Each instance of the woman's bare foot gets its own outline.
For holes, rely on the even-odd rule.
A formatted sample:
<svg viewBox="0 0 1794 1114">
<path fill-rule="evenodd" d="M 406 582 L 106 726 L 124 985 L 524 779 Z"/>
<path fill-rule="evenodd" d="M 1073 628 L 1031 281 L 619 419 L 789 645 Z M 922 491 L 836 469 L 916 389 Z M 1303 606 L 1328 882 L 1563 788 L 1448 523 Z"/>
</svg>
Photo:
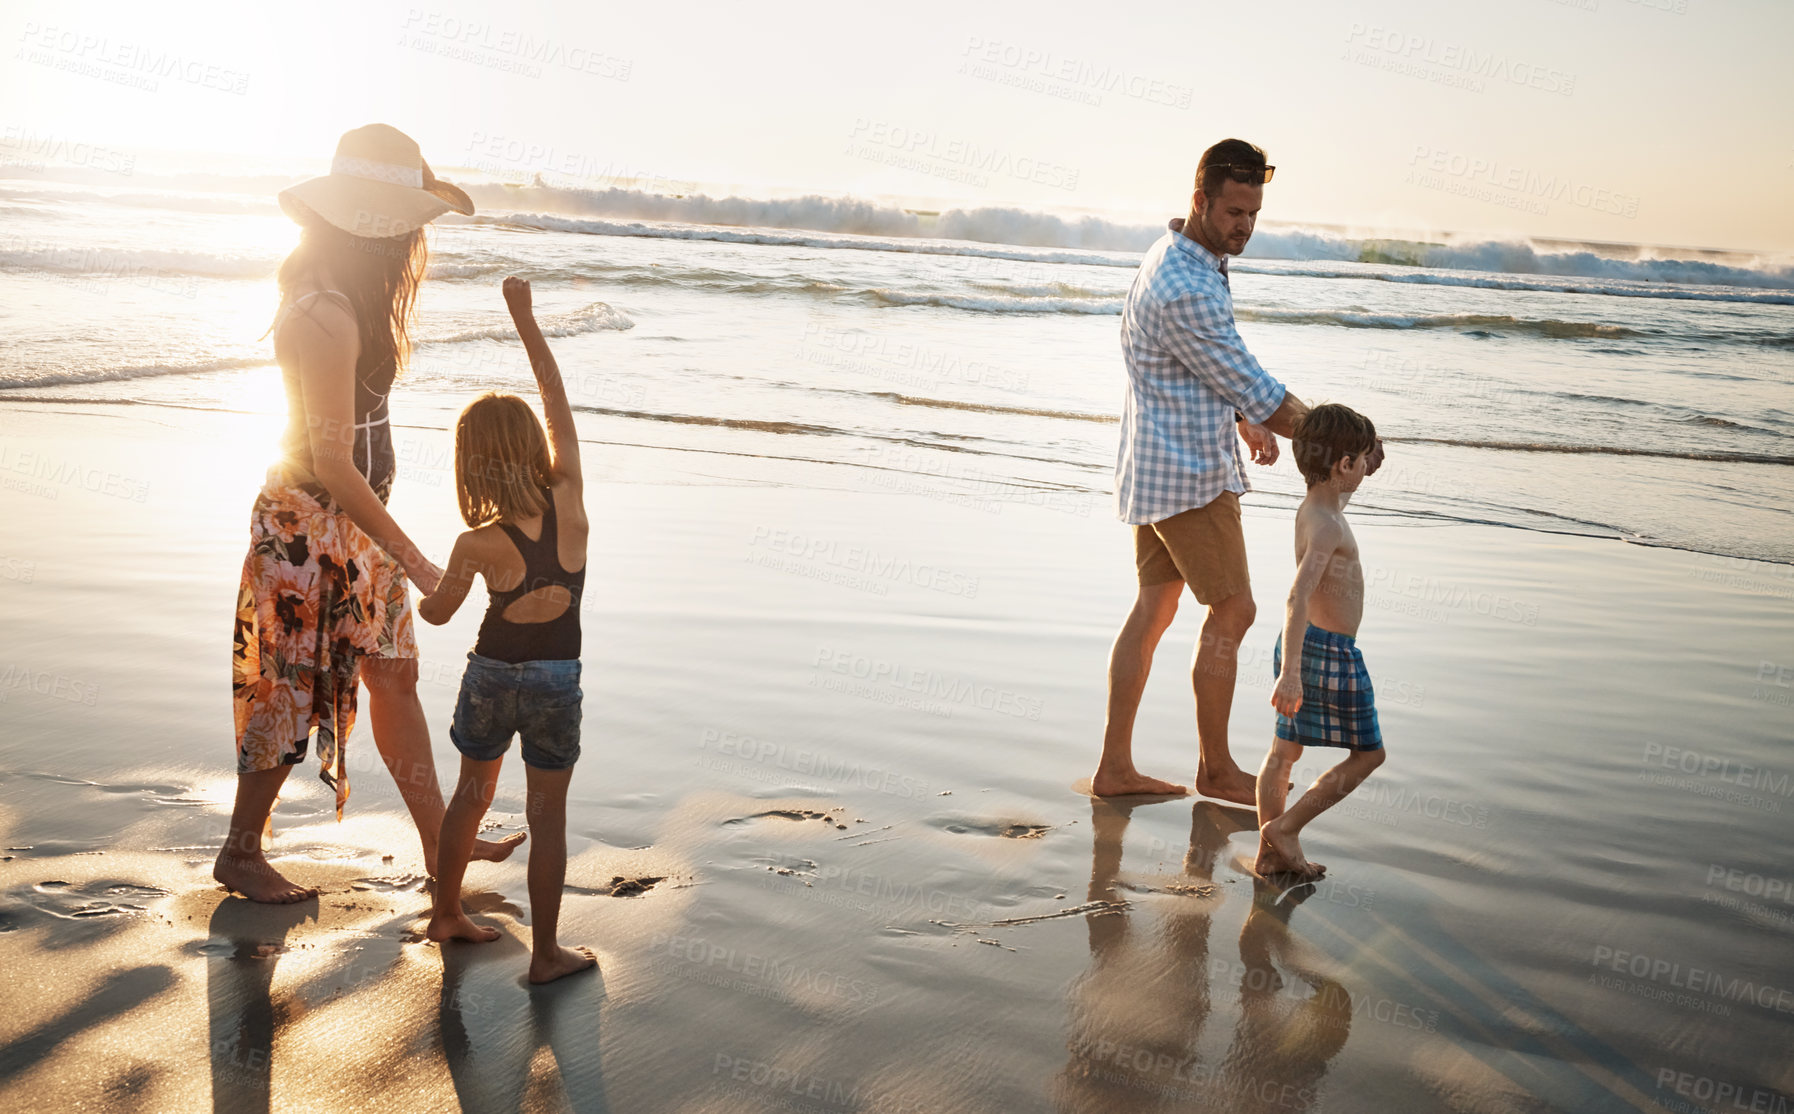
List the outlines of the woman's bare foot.
<svg viewBox="0 0 1794 1114">
<path fill-rule="evenodd" d="M 426 928 L 426 937 L 434 941 L 465 940 L 473 942 L 485 942 L 496 940 L 500 934 L 499 929 L 474 924 L 461 910 L 452 914 L 432 916 Z"/>
<path fill-rule="evenodd" d="M 583 946 L 572 948 L 557 946 L 553 954 L 533 956 L 528 973 L 528 981 L 532 984 L 543 984 L 595 966 L 597 962 L 595 954 L 588 948 Z"/>
<path fill-rule="evenodd" d="M 1260 830 L 1261 837 L 1258 854 L 1253 870 L 1262 876 L 1285 874 L 1304 880 L 1313 880 L 1325 875 L 1325 866 L 1306 860 L 1296 836 L 1283 830 L 1275 819 L 1266 823 Z"/>
<path fill-rule="evenodd" d="M 526 833 L 515 833 L 496 841 L 476 838 L 470 854 L 470 861 L 500 862 L 506 860 L 526 838 Z M 432 878 L 437 877 L 437 861 L 434 847 L 425 850 L 425 873 Z"/>
<path fill-rule="evenodd" d="M 1212 774 L 1199 766 L 1195 782 L 1197 791 L 1200 795 L 1256 808 L 1256 776 L 1237 769 L 1219 774 Z"/>
<path fill-rule="evenodd" d="M 1131 795 L 1184 795 L 1188 793 L 1187 787 L 1143 775 L 1131 769 L 1124 772 L 1115 773 L 1099 770 L 1093 777 L 1091 783 L 1091 794 L 1100 797 Z"/>
<path fill-rule="evenodd" d="M 314 898 L 318 892 L 315 887 L 302 887 L 290 881 L 271 866 L 259 850 L 249 855 L 221 851 L 215 863 L 214 878 L 223 886 L 256 902 L 279 904 L 289 904 Z"/>
<path fill-rule="evenodd" d="M 525 841 L 526 833 L 518 832 L 496 841 L 475 838 L 470 858 L 475 861 L 505 861 L 517 847 Z"/>
</svg>

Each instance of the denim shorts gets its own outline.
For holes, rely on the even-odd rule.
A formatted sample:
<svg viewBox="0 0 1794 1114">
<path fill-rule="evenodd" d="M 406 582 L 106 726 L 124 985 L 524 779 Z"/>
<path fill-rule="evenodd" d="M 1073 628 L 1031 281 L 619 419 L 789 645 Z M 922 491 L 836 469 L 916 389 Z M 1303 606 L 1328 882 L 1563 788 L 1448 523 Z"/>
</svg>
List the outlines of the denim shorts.
<svg viewBox="0 0 1794 1114">
<path fill-rule="evenodd" d="M 501 758 L 509 748 L 513 735 L 521 736 L 521 754 L 526 766 L 546 770 L 570 769 L 579 758 L 582 691 L 580 687 L 581 663 L 576 659 L 508 663 L 470 652 L 450 728 L 451 742 L 465 757 L 482 762 Z"/>
</svg>

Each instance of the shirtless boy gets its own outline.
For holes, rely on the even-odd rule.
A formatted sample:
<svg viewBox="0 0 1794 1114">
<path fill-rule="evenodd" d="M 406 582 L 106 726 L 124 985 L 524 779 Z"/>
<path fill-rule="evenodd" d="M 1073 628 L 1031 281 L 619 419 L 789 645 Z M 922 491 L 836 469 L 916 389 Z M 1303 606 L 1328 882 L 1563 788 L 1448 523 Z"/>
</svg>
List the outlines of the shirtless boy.
<svg viewBox="0 0 1794 1114">
<path fill-rule="evenodd" d="M 1306 882 L 1324 875 L 1325 867 L 1305 859 L 1298 837 L 1304 826 L 1352 792 L 1385 758 L 1371 683 L 1355 640 L 1362 614 L 1363 578 L 1358 547 L 1344 513 L 1348 500 L 1378 461 L 1380 444 L 1371 420 L 1339 404 L 1317 406 L 1295 424 L 1293 450 L 1308 490 L 1294 520 L 1297 572 L 1288 600 L 1286 624 L 1274 652 L 1275 689 L 1270 700 L 1278 713 L 1274 740 L 1255 785 L 1261 839 L 1254 870 L 1261 875 L 1287 875 Z M 1349 752 L 1343 761 L 1320 776 L 1292 807 L 1284 810 L 1289 776 L 1307 746 L 1345 747 Z"/>
</svg>

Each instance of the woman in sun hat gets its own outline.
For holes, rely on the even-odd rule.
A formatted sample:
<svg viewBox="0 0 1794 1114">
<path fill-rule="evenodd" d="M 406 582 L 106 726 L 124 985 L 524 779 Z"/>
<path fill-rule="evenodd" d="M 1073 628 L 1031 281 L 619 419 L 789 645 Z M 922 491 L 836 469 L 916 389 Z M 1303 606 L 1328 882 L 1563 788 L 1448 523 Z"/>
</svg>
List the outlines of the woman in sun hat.
<svg viewBox="0 0 1794 1114">
<path fill-rule="evenodd" d="M 475 207 L 462 189 L 435 178 L 414 140 L 392 127 L 375 123 L 342 135 L 329 174 L 299 183 L 278 195 L 282 209 L 301 226 L 301 241 L 277 272 L 282 303 L 271 329 L 288 399 L 289 423 L 251 515 L 251 547 L 243 565 L 234 633 L 233 682 L 238 781 L 230 829 L 213 874 L 226 887 L 262 902 L 293 902 L 316 894 L 283 878 L 266 860 L 261 844 L 278 790 L 315 738 L 322 779 L 334 789 L 338 820 L 350 787 L 343 750 L 356 717 L 357 680 L 366 680 L 375 741 L 419 829 L 427 869 L 432 873 L 443 810 L 425 718 L 417 694 L 417 655 L 408 582 L 431 592 L 441 575 L 385 508 L 396 469 L 386 397 L 408 353 L 408 330 L 427 255 L 423 227 L 448 210 L 471 216 Z M 475 858 L 503 858 L 522 837 L 479 843 Z"/>
</svg>

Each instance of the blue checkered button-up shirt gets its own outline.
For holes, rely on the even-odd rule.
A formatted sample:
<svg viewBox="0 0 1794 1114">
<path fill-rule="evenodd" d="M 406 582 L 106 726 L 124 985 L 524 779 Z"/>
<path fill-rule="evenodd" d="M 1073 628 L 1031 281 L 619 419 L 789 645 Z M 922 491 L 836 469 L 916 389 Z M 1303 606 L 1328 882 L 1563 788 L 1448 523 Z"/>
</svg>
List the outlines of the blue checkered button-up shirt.
<svg viewBox="0 0 1794 1114">
<path fill-rule="evenodd" d="M 1209 503 L 1226 491 L 1249 491 L 1235 426 L 1235 410 L 1255 424 L 1265 420 L 1281 405 L 1286 388 L 1259 365 L 1236 331 L 1225 262 L 1181 233 L 1182 218 L 1170 221 L 1170 231 L 1146 253 L 1127 298 L 1122 316 L 1121 339 L 1129 379 L 1118 454 L 1116 484 L 1119 517 L 1128 524 L 1148 524 Z"/>
</svg>

